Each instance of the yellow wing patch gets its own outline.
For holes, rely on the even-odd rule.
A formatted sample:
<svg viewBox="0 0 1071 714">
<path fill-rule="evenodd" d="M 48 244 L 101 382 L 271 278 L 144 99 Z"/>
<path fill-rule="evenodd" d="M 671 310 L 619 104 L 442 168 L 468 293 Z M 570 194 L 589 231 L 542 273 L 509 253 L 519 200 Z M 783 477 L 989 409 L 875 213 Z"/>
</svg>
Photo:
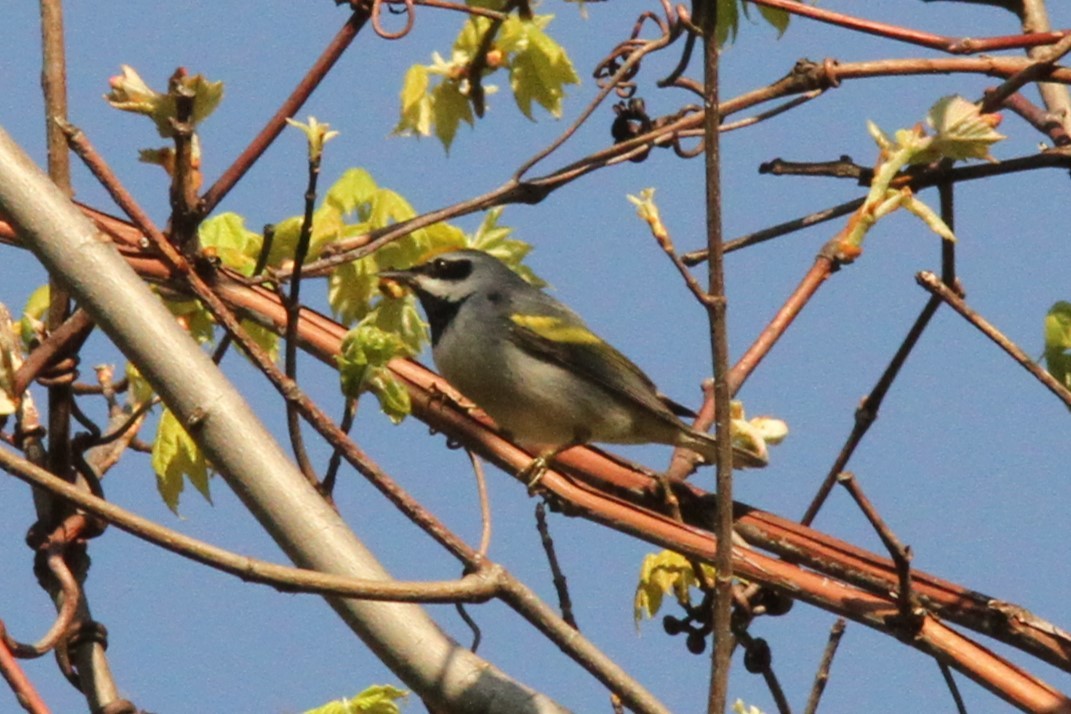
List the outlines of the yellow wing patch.
<svg viewBox="0 0 1071 714">
<path fill-rule="evenodd" d="M 561 319 L 551 316 L 514 314 L 509 317 L 515 324 L 530 331 L 543 338 L 556 343 L 593 344 L 602 343 L 601 339 L 583 326 L 564 323 Z"/>
</svg>

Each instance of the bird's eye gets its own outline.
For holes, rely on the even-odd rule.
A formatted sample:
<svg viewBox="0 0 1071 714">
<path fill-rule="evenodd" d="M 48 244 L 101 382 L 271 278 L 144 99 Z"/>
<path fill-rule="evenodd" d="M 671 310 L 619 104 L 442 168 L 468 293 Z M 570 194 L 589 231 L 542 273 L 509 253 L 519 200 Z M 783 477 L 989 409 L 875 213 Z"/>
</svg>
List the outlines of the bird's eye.
<svg viewBox="0 0 1071 714">
<path fill-rule="evenodd" d="M 471 261 L 459 259 L 450 260 L 443 258 L 436 258 L 429 263 L 430 268 L 429 273 L 434 277 L 445 280 L 458 281 L 465 279 L 471 273 L 472 267 Z"/>
</svg>

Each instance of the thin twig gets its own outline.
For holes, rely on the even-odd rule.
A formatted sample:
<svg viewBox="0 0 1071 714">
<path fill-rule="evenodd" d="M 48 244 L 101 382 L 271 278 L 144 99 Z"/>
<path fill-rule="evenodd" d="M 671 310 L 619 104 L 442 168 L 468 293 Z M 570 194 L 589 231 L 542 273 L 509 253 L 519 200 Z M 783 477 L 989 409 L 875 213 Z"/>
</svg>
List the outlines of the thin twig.
<svg viewBox="0 0 1071 714">
<path fill-rule="evenodd" d="M 476 653 L 482 640 L 482 631 L 478 624 L 468 613 L 467 609 L 462 602 L 455 603 L 455 608 L 459 616 L 465 624 L 469 627 L 473 634 L 472 642 L 469 648 L 471 652 Z"/>
<path fill-rule="evenodd" d="M 280 565 L 236 554 L 162 526 L 73 486 L 5 449 L 0 449 L 0 468 L 24 481 L 54 493 L 136 537 L 199 563 L 236 576 L 246 581 L 270 585 L 282 591 L 338 595 L 375 600 L 414 602 L 483 602 L 493 597 L 497 586 L 494 565 L 456 581 L 412 583 L 359 579 Z"/>
<path fill-rule="evenodd" d="M 938 666 L 951 695 L 956 706 L 956 710 L 958 714 L 967 714 L 967 710 L 961 694 L 952 672 L 948 665 L 940 660 L 936 660 Z"/>
<path fill-rule="evenodd" d="M 471 461 L 476 482 L 481 516 L 481 535 L 480 542 L 477 552 L 482 559 L 487 556 L 492 534 L 492 521 L 485 476 L 481 461 L 478 456 L 473 450 L 469 449 L 467 452 Z"/>
<path fill-rule="evenodd" d="M 829 678 L 831 665 L 846 626 L 844 618 L 838 618 L 832 627 L 829 636 L 819 667 L 816 673 L 809 698 L 803 714 L 816 714 L 819 703 Z"/>
<path fill-rule="evenodd" d="M 304 212 L 300 232 L 295 246 L 287 306 L 287 319 L 284 337 L 284 367 L 287 378 L 297 384 L 297 332 L 301 305 L 300 300 L 303 267 L 308 254 L 313 228 L 313 220 L 322 153 L 316 146 L 318 139 L 310 136 L 307 169 L 307 184 L 304 196 Z M 286 399 L 287 429 L 295 459 L 300 471 L 313 487 L 324 493 L 319 479 L 308 455 L 301 430 L 301 421 L 297 406 L 293 401 Z"/>
<path fill-rule="evenodd" d="M 1051 139 L 1055 147 L 1065 148 L 1071 144 L 1071 136 L 1060 121 L 1059 116 L 1046 110 L 1030 101 L 1020 93 L 1014 93 L 1005 99 L 1001 105 L 1017 114 L 1037 130 Z"/>
<path fill-rule="evenodd" d="M 202 216 L 208 215 L 252 166 L 286 126 L 286 119 L 292 117 L 297 113 L 353 40 L 370 17 L 370 4 L 361 4 L 356 9 L 292 92 L 247 147 L 224 172 L 202 197 L 199 209 Z"/>
<path fill-rule="evenodd" d="M 854 426 L 830 469 L 800 521 L 803 525 L 811 525 L 836 482 L 838 475 L 844 471 L 855 450 L 878 416 L 884 398 L 903 365 L 914 348 L 939 306 L 938 299 L 931 299 L 923 307 L 909 331 L 872 390 L 861 402 L 854 415 Z"/>
<path fill-rule="evenodd" d="M 731 394 L 736 394 L 761 361 L 765 357 L 825 281 L 837 268 L 840 264 L 828 254 L 827 246 L 816 258 L 810 270 L 755 341 L 740 358 L 729 373 L 728 381 Z"/>
<path fill-rule="evenodd" d="M 29 714 L 49 714 L 50 710 L 5 643 L 7 639 L 6 631 L 3 621 L 0 619 L 0 673 L 8 684 L 19 703 Z"/>
<path fill-rule="evenodd" d="M 1047 32 L 984 38 L 955 38 L 864 19 L 789 0 L 753 0 L 756 4 L 779 9 L 825 23 L 864 33 L 956 54 L 970 54 L 1004 49 L 1021 48 L 1052 44 L 1061 39 L 1065 33 Z"/>
<path fill-rule="evenodd" d="M 541 501 L 536 504 L 535 512 L 537 527 L 552 575 L 553 583 L 558 596 L 560 610 L 562 619 L 574 629 L 580 631 L 574 616 L 567 582 L 559 563 L 553 541 L 549 533 L 549 529 L 546 517 L 545 504 Z"/>
<path fill-rule="evenodd" d="M 62 0 L 41 0 L 40 5 L 42 44 L 42 87 L 45 103 L 45 115 L 49 178 L 68 196 L 72 194 L 69 153 L 61 125 L 68 117 L 67 76 L 63 8 Z M 60 380 L 48 387 L 48 450 L 49 467 L 55 474 L 70 474 L 71 458 L 69 443 L 72 394 L 69 380 Z M 46 320 L 47 328 L 52 331 L 60 329 L 70 313 L 70 292 L 67 285 L 49 276 L 49 303 Z M 38 508 L 38 517 L 48 514 L 48 508 Z"/>
<path fill-rule="evenodd" d="M 333 500 L 333 494 L 343 454 L 337 449 L 333 449 L 321 486 L 321 490 L 327 499 Z M 340 430 L 345 434 L 349 434 L 355 420 L 358 402 L 357 398 L 346 398 L 342 419 L 339 425 Z"/>
<path fill-rule="evenodd" d="M 192 256 L 197 244 L 197 227 L 202 217 L 197 211 L 198 197 L 197 193 L 201 182 L 200 160 L 195 155 L 195 145 L 196 137 L 193 116 L 195 92 L 183 83 L 187 70 L 180 68 L 173 73 L 169 81 L 169 96 L 175 102 L 176 112 L 171 124 L 174 143 L 174 165 L 170 190 L 171 215 L 169 236 L 184 254 Z"/>
<path fill-rule="evenodd" d="M 798 107 L 822 95 L 826 91 L 825 87 L 809 91 L 782 104 L 752 116 L 722 125 L 721 129 L 723 133 L 755 125 Z"/>
<path fill-rule="evenodd" d="M 745 666 L 749 672 L 761 674 L 780 714 L 791 714 L 791 708 L 774 670 L 772 666 L 772 655 L 769 645 L 765 639 L 752 637 L 744 627 L 738 627 L 733 629 L 736 638 L 744 648 L 745 653 L 744 658 Z"/>
<path fill-rule="evenodd" d="M 974 326 L 1031 374 L 1067 406 L 1071 409 L 1071 392 L 1043 368 L 1031 359 L 1024 351 L 989 322 L 968 306 L 965 301 L 950 288 L 942 283 L 936 275 L 924 270 L 915 276 L 918 284 L 947 304 Z"/>
<path fill-rule="evenodd" d="M 934 297 L 927 302 L 874 387 L 856 410 L 853 429 L 800 522 L 807 526 L 811 524 L 827 498 L 840 474 L 844 471 L 855 450 L 877 417 L 886 394 L 938 308 L 940 302 Z M 942 220 L 953 230 L 955 223 L 953 183 L 947 181 L 938 185 Z M 956 282 L 955 258 L 955 244 L 950 241 L 941 241 L 942 280 L 950 286 Z"/>
<path fill-rule="evenodd" d="M 847 490 L 873 527 L 896 565 L 899 581 L 897 600 L 900 611 L 898 626 L 908 628 L 911 633 L 918 627 L 922 614 L 917 595 L 912 589 L 910 564 L 912 557 L 910 548 L 902 544 L 878 513 L 876 509 L 863 492 L 857 480 L 851 472 L 844 472 L 838 476 L 838 482 Z"/>
<path fill-rule="evenodd" d="M 1018 72 L 991 91 L 987 90 L 985 98 L 980 108 L 981 112 L 988 113 L 996 110 L 1009 97 L 1027 84 L 1042 79 L 1053 70 L 1057 61 L 1071 50 L 1071 34 L 1067 34 L 1058 42 L 1050 47 L 1037 50 L 1033 57 L 1033 63 Z"/>
<path fill-rule="evenodd" d="M 94 326 L 87 313 L 82 310 L 77 310 L 55 330 L 51 331 L 46 339 L 36 346 L 16 372 L 12 381 L 11 394 L 22 395 L 33 380 L 52 365 L 68 357 L 74 356 L 78 352 Z"/>
<path fill-rule="evenodd" d="M 709 320 L 714 386 L 715 434 L 718 438 L 716 469 L 717 500 L 715 521 L 711 530 L 716 534 L 715 582 L 712 621 L 714 638 L 707 708 L 708 714 L 721 714 L 725 711 L 734 638 L 731 627 L 733 574 L 733 483 L 728 344 L 722 225 L 721 166 L 719 133 L 721 118 L 719 110 L 719 50 L 716 39 L 718 18 L 715 4 L 705 2 L 701 20 L 704 55 L 704 95 L 705 201 L 707 228 L 709 302 L 707 306 Z"/>
</svg>

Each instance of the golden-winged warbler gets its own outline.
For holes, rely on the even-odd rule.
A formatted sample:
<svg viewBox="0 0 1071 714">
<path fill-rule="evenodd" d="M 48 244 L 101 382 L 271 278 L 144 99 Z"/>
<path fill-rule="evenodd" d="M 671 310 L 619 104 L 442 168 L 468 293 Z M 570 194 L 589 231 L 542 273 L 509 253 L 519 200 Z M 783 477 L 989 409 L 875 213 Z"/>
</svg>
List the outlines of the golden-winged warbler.
<svg viewBox="0 0 1071 714">
<path fill-rule="evenodd" d="M 645 373 L 619 351 L 591 332 L 575 312 L 520 277 L 501 261 L 487 253 L 469 249 L 440 254 L 408 270 L 382 271 L 379 276 L 410 286 L 421 302 L 430 325 L 433 357 L 438 370 L 462 394 L 484 410 L 514 440 L 539 454 L 537 470 L 542 470 L 548 459 L 568 447 L 593 442 L 633 444 L 654 442 L 684 447 L 714 462 L 716 439 L 684 424 L 679 417 L 695 414 L 660 394 Z M 767 464 L 764 456 L 734 446 L 734 467 L 758 467 Z"/>
</svg>

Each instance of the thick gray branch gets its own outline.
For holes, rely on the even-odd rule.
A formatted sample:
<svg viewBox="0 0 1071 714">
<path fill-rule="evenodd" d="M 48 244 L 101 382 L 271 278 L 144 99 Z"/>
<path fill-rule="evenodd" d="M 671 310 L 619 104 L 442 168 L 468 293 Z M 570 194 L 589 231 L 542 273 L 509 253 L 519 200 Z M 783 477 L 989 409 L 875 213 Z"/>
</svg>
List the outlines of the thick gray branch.
<svg viewBox="0 0 1071 714">
<path fill-rule="evenodd" d="M 79 303 L 142 373 L 184 424 L 231 487 L 297 566 L 358 578 L 389 579 L 388 573 L 300 474 L 239 393 L 119 255 L 117 251 L 0 128 L 0 209 L 18 229 L 22 238 L 52 275 L 66 283 Z M 418 605 L 326 598 L 344 620 L 406 684 L 434 707 L 452 711 L 500 713 L 565 711 L 554 702 L 520 684 L 448 638 Z"/>
</svg>

